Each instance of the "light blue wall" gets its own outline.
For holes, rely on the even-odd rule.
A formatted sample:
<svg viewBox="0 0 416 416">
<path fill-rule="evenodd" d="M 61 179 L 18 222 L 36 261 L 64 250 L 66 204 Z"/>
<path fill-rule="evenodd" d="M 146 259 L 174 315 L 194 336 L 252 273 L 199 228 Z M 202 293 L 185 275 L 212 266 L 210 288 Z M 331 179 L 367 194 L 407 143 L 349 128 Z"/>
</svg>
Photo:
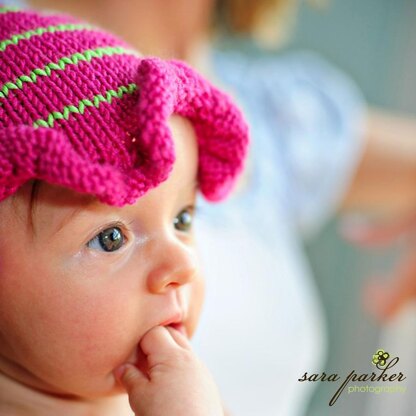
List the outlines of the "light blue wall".
<svg viewBox="0 0 416 416">
<path fill-rule="evenodd" d="M 414 70 L 416 42 L 416 2 L 412 0 L 329 0 L 329 6 L 325 9 L 316 9 L 303 5 L 300 12 L 297 28 L 290 46 L 294 48 L 307 48 L 316 50 L 324 54 L 327 58 L 350 74 L 358 83 L 371 103 L 387 107 L 416 112 L 416 94 L 409 94 L 409 89 L 415 93 L 416 76 Z"/>
</svg>

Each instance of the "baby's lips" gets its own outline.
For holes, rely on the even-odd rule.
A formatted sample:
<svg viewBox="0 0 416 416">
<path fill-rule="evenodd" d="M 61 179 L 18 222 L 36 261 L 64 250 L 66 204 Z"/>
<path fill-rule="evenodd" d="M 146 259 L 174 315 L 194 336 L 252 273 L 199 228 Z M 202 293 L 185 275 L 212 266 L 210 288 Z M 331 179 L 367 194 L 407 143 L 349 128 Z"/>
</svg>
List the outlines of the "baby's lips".
<svg viewBox="0 0 416 416">
<path fill-rule="evenodd" d="M 188 336 L 186 328 L 184 324 L 185 318 L 186 320 L 185 314 L 183 311 L 179 311 L 173 316 L 167 320 L 159 324 L 159 326 L 166 327 L 166 328 L 170 327 L 178 331 L 183 334 L 187 339 L 189 337 Z"/>
<path fill-rule="evenodd" d="M 171 327 L 176 330 L 183 334 L 187 339 L 188 337 L 188 336 L 186 328 L 182 322 L 178 322 L 180 323 L 174 323 L 167 325 L 167 326 Z"/>
</svg>

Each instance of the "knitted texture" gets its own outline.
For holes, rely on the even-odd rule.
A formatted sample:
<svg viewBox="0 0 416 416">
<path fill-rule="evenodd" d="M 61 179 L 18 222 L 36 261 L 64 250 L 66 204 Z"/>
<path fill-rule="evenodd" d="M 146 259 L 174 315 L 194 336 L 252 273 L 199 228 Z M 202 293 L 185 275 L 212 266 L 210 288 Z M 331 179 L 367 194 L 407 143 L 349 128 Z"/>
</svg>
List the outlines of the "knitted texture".
<svg viewBox="0 0 416 416">
<path fill-rule="evenodd" d="M 35 178 L 96 196 L 101 202 L 116 206 L 131 204 L 148 191 L 167 179 L 175 162 L 175 151 L 168 120 L 173 113 L 191 120 L 198 142 L 198 182 L 201 193 L 208 201 L 220 201 L 229 194 L 243 168 L 249 142 L 247 126 L 239 110 L 228 96 L 217 89 L 183 62 L 149 57 L 145 58 L 116 36 L 66 15 L 48 14 L 0 6 L 0 201 L 15 193 L 20 186 L 30 179 Z"/>
</svg>

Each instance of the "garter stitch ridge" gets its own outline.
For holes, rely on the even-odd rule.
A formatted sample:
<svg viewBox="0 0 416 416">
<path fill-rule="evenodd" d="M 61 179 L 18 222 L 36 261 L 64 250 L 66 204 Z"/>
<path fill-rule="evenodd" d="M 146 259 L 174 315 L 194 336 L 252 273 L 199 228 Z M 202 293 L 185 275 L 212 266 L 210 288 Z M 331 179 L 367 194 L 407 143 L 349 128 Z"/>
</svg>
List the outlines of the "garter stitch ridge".
<svg viewBox="0 0 416 416">
<path fill-rule="evenodd" d="M 248 128 L 239 110 L 228 96 L 216 88 L 183 62 L 176 60 L 163 60 L 151 57 L 145 58 L 122 40 L 98 27 L 77 20 L 67 15 L 40 13 L 28 10 L 0 6 L 0 201 L 11 195 L 29 179 L 35 178 L 94 195 L 103 203 L 116 206 L 130 204 L 168 178 L 175 160 L 174 146 L 167 122 L 172 113 L 185 117 L 193 124 L 198 142 L 199 158 L 198 177 L 199 189 L 208 201 L 220 201 L 229 194 L 243 168 L 248 146 Z"/>
</svg>

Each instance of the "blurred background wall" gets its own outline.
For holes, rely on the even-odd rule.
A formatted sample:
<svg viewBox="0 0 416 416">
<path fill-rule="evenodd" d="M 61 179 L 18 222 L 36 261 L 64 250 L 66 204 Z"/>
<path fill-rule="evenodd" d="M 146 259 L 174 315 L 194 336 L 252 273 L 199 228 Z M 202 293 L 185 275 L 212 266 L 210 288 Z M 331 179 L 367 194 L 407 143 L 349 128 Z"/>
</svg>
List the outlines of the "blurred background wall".
<svg viewBox="0 0 416 416">
<path fill-rule="evenodd" d="M 306 243 L 307 252 L 312 265 L 326 311 L 330 345 L 325 371 L 347 375 L 353 369 L 371 373 L 370 356 L 379 346 L 401 357 L 400 363 L 406 372 L 408 392 L 402 395 L 343 394 L 334 407 L 328 407 L 328 402 L 336 390 L 330 383 L 320 383 L 309 406 L 308 416 L 335 415 L 339 416 L 396 414 L 402 416 L 415 414 L 412 384 L 416 370 L 413 354 L 416 346 L 414 335 L 416 325 L 414 308 L 409 307 L 393 322 L 387 325 L 381 325 L 370 318 L 362 307 L 360 295 L 362 283 L 369 274 L 385 273 L 394 265 L 400 246 L 367 250 L 354 248 L 340 238 L 337 232 L 338 218 L 334 217 L 315 239 Z M 416 115 L 416 0 L 329 0 L 326 7 L 314 8 L 302 3 L 297 26 L 287 49 L 311 49 L 320 53 L 331 62 L 345 71 L 355 80 L 371 105 Z"/>
<path fill-rule="evenodd" d="M 298 24 L 290 42 L 290 48 L 306 48 L 318 51 L 352 76 L 360 86 L 370 103 L 393 109 L 411 112 L 416 112 L 416 78 L 414 67 L 416 60 L 416 29 L 414 24 L 416 17 L 416 2 L 412 0 L 326 0 L 326 6 L 310 7 L 303 2 L 298 19 Z"/>
</svg>

